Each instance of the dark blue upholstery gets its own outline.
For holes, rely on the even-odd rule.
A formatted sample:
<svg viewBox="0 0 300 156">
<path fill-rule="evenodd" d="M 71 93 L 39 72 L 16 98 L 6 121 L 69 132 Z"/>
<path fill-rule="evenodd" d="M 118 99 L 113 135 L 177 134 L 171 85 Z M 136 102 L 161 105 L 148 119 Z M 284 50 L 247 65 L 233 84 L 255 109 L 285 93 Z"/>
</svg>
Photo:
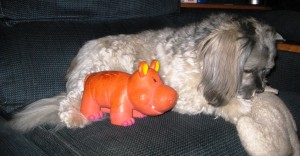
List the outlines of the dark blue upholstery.
<svg viewBox="0 0 300 156">
<path fill-rule="evenodd" d="M 31 0 L 27 1 L 3 0 L 0 3 L 0 118 L 0 155 L 110 155 L 234 155 L 241 156 L 246 154 L 239 140 L 234 126 L 220 118 L 204 115 L 189 116 L 171 112 L 161 116 L 142 119 L 137 119 L 136 124 L 130 127 L 119 127 L 111 125 L 108 120 L 100 121 L 82 129 L 63 129 L 56 132 L 51 129 L 53 127 L 41 126 L 29 133 L 22 135 L 4 126 L 11 115 L 36 100 L 57 95 L 65 90 L 65 74 L 72 59 L 83 44 L 89 40 L 109 35 L 135 33 L 149 29 L 159 29 L 167 26 L 174 27 L 201 20 L 209 14 L 219 10 L 182 10 L 178 12 L 178 0 L 154 1 L 141 0 L 123 1 L 114 0 L 110 1 L 85 1 L 78 3 L 71 1 Z M 286 103 L 293 115 L 299 129 L 300 121 L 300 90 L 299 86 L 300 70 L 300 55 L 295 53 L 279 52 L 276 66 L 269 78 L 271 86 L 280 89 L 280 96 Z M 265 20 L 273 18 L 272 12 L 239 12 L 243 14 L 249 14 L 263 19 L 272 24 L 273 20 Z M 284 38 L 294 40 L 295 34 L 286 33 Z"/>
<path fill-rule="evenodd" d="M 280 51 L 277 53 L 275 69 L 274 67 L 271 74 L 268 79 L 270 85 L 275 88 L 279 89 L 281 91 L 294 92 L 300 94 L 300 89 L 299 91 L 300 83 L 299 79 L 300 71 L 300 57 L 299 53 L 294 53 L 288 52 Z"/>
<path fill-rule="evenodd" d="M 234 126 L 220 118 L 216 119 L 212 116 L 204 116 L 206 115 L 195 116 L 181 115 L 177 113 L 170 112 L 162 116 L 156 117 L 151 117 L 144 119 L 138 119 L 135 125 L 128 127 L 124 127 L 114 126 L 110 124 L 109 120 L 99 121 L 83 129 L 73 130 L 64 129 L 54 133 L 49 133 L 48 129 L 40 128 L 26 136 L 35 144 L 44 149 L 47 154 L 52 155 L 56 154 L 61 155 L 65 154 L 70 155 L 82 154 L 83 155 L 164 155 L 233 155 L 240 156 L 245 154 L 238 137 Z M 42 138 L 48 139 L 46 141 L 40 139 Z"/>
<path fill-rule="evenodd" d="M 6 0 L 2 0 L 0 3 L 1 9 L 0 13 L 0 17 L 8 20 L 21 21 L 52 20 L 66 20 L 73 19 L 85 20 L 94 19 L 101 20 L 124 19 L 142 17 L 147 17 L 154 16 L 165 15 L 179 11 L 179 0 L 139 0 L 141 1 L 133 0 L 126 1 L 118 0 L 86 0 L 79 2 L 71 0 Z"/>
<path fill-rule="evenodd" d="M 268 12 L 262 15 L 261 17 L 267 22 L 271 24 L 275 27 L 275 28 L 286 40 L 295 42 L 300 43 L 300 12 L 295 11 L 281 10 L 279 11 L 274 11 Z"/>
</svg>

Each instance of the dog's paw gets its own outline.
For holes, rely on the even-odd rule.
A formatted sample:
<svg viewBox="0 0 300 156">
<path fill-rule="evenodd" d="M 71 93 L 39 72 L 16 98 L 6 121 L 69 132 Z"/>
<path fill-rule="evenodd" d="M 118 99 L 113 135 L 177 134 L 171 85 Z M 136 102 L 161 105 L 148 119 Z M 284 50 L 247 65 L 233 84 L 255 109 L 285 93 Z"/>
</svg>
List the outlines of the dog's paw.
<svg viewBox="0 0 300 156">
<path fill-rule="evenodd" d="M 89 120 L 86 119 L 79 111 L 75 111 L 69 110 L 70 111 L 60 113 L 60 118 L 63 123 L 65 123 L 68 128 L 82 128 L 89 124 L 90 123 Z"/>
<path fill-rule="evenodd" d="M 273 88 L 269 86 L 266 86 L 265 88 L 265 92 L 270 92 L 276 94 L 278 94 L 278 90 Z"/>
</svg>

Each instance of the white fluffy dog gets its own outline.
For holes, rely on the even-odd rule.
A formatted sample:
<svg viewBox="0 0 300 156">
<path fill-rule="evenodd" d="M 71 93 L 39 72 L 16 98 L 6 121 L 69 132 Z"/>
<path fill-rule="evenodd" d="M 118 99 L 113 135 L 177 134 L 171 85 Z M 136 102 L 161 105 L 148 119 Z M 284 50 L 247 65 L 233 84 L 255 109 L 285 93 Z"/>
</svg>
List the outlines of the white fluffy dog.
<svg viewBox="0 0 300 156">
<path fill-rule="evenodd" d="M 83 127 L 90 123 L 79 111 L 83 88 L 84 80 L 87 74 L 98 71 L 113 70 L 123 71 L 131 73 L 136 69 L 139 62 L 144 60 L 149 62 L 154 59 L 160 60 L 161 65 L 160 74 L 165 84 L 174 88 L 179 93 L 179 98 L 173 111 L 188 114 L 213 114 L 220 116 L 233 123 L 236 123 L 240 117 L 251 112 L 251 104 L 243 102 L 238 103 L 230 102 L 233 99 L 250 99 L 258 93 L 264 92 L 265 84 L 265 77 L 274 65 L 274 58 L 276 54 L 275 44 L 275 40 L 282 39 L 272 28 L 250 17 L 245 17 L 223 14 L 214 15 L 207 19 L 181 28 L 167 28 L 156 31 L 145 31 L 137 34 L 109 36 L 87 42 L 81 49 L 73 61 L 67 75 L 66 93 L 50 98 L 40 100 L 30 105 L 23 111 L 15 115 L 15 118 L 10 122 L 13 127 L 22 131 L 27 131 L 39 125 L 47 123 L 57 125 L 65 125 L 69 128 Z"/>
</svg>

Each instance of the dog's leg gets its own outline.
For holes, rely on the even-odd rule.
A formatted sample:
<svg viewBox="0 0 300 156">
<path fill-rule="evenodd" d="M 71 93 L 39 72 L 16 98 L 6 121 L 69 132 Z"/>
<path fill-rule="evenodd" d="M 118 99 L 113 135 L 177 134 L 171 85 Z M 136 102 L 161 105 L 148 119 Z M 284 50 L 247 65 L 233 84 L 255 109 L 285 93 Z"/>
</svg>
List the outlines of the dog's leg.
<svg viewBox="0 0 300 156">
<path fill-rule="evenodd" d="M 62 122 L 65 123 L 68 128 L 76 128 L 80 127 L 81 128 L 85 127 L 86 125 L 90 123 L 84 116 L 80 111 L 81 99 L 82 96 L 81 93 L 75 92 L 70 92 L 65 99 L 63 99 L 60 103 L 59 116 Z"/>
<path fill-rule="evenodd" d="M 288 109 L 283 102 L 277 96 L 272 93 L 268 93 L 264 92 L 264 93 L 256 95 L 252 101 L 252 109 L 250 113 L 240 117 L 236 123 L 237 130 L 241 141 L 247 152 L 251 155 L 299 155 L 300 148 L 298 138 L 296 132 L 297 130 L 293 118 Z"/>
<path fill-rule="evenodd" d="M 280 134 L 283 132 L 279 130 L 281 129 L 277 129 L 275 133 L 272 128 L 269 131 L 269 127 L 256 121 L 252 118 L 247 116 L 243 116 L 238 120 L 237 125 L 237 130 L 242 143 L 245 149 L 248 153 L 248 154 L 253 156 L 268 155 L 292 155 L 293 151 L 288 136 L 285 136 L 285 134 Z M 274 132 L 275 134 L 278 133 L 277 136 L 274 136 Z M 275 137 L 278 137 L 281 139 L 275 139 Z"/>
<path fill-rule="evenodd" d="M 251 112 L 251 102 L 250 100 L 246 100 L 235 97 L 230 100 L 229 104 L 219 107 L 217 107 L 215 111 L 215 115 L 218 116 L 222 117 L 227 121 L 232 122 L 230 123 L 236 124 L 236 123 L 241 116 L 248 114 Z"/>
</svg>

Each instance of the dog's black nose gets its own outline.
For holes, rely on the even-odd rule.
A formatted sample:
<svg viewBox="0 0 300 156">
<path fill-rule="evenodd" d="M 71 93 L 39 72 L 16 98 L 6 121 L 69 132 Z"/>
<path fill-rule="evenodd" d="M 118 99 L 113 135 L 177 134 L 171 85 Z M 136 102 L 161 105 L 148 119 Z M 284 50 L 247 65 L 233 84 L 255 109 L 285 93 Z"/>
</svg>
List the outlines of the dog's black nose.
<svg viewBox="0 0 300 156">
<path fill-rule="evenodd" d="M 258 88 L 255 92 L 259 94 L 259 93 L 263 93 L 265 89 L 263 88 Z"/>
</svg>

